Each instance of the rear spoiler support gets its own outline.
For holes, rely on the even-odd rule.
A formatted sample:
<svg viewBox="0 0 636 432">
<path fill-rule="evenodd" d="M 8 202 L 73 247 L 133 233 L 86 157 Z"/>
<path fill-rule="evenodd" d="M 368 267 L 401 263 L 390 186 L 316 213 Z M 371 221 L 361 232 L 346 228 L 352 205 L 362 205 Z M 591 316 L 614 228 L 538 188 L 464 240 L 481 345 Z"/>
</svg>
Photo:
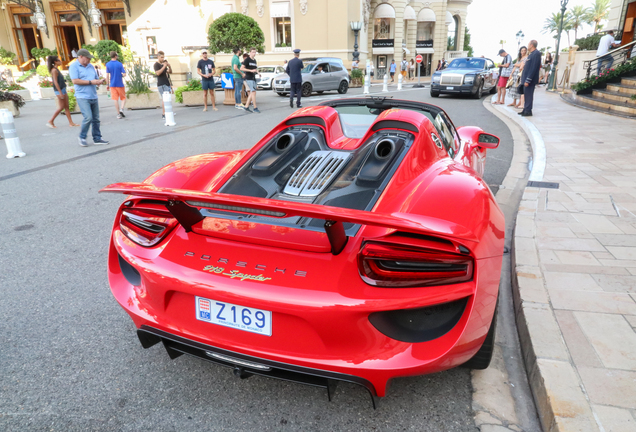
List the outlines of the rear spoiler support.
<svg viewBox="0 0 636 432">
<path fill-rule="evenodd" d="M 348 238 L 345 233 L 343 223 L 339 221 L 335 221 L 327 220 L 324 225 L 325 230 L 329 241 L 331 246 L 331 253 L 334 255 L 338 255 L 344 248 L 347 242 Z"/>
<path fill-rule="evenodd" d="M 182 201 L 173 200 L 169 200 L 166 206 L 168 210 L 183 227 L 187 233 L 191 232 L 193 226 L 204 219 L 199 210 L 186 204 Z"/>
</svg>

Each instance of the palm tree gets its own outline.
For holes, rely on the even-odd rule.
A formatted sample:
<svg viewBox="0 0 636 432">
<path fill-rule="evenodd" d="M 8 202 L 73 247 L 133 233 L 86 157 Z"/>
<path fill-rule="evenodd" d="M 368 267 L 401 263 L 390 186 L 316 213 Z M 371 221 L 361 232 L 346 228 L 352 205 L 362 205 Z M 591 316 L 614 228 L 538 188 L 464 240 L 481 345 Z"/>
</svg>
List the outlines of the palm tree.
<svg viewBox="0 0 636 432">
<path fill-rule="evenodd" d="M 558 36 L 559 26 L 561 22 L 561 12 L 557 12 L 559 13 L 554 13 L 548 18 L 545 21 L 542 33 L 558 33 L 554 36 L 555 40 Z M 568 11 L 563 18 L 563 26 L 562 30 L 566 31 L 568 35 L 568 43 L 569 41 L 569 31 L 572 30 L 570 16 Z"/>
<path fill-rule="evenodd" d="M 589 23 L 595 22 L 594 34 L 600 30 L 599 28 L 600 22 L 608 18 L 610 7 L 610 0 L 595 0 L 595 2 L 590 9 L 586 17 Z"/>
<path fill-rule="evenodd" d="M 572 30 L 574 30 L 575 36 L 574 35 L 575 41 L 578 39 L 577 36 L 578 29 L 582 27 L 584 24 L 588 24 L 589 22 L 586 17 L 589 13 L 589 8 L 580 5 L 576 5 L 569 11 Z"/>
</svg>

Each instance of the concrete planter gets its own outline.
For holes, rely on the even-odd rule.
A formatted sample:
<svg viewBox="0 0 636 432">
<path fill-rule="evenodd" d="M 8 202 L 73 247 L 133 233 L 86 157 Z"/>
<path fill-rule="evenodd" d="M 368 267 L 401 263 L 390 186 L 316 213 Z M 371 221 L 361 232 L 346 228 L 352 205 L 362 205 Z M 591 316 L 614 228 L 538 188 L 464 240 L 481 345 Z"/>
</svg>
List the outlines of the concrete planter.
<svg viewBox="0 0 636 432">
<path fill-rule="evenodd" d="M 20 114 L 20 110 L 15 105 L 13 101 L 4 101 L 0 102 L 0 109 L 6 109 L 12 112 L 13 117 L 18 117 Z"/>
<path fill-rule="evenodd" d="M 40 95 L 42 99 L 52 99 L 56 97 L 54 92 L 54 88 L 52 87 L 45 88 L 47 87 L 43 88 L 40 88 Z"/>
<path fill-rule="evenodd" d="M 15 90 L 10 92 L 13 93 L 20 95 L 26 101 L 31 101 L 32 99 L 30 92 L 27 88 L 26 90 Z"/>
<path fill-rule="evenodd" d="M 364 86 L 364 79 L 362 78 L 352 78 L 351 81 L 349 88 L 359 88 Z"/>
<path fill-rule="evenodd" d="M 182 93 L 183 99 L 183 105 L 188 106 L 203 106 L 203 90 L 198 91 L 185 91 Z M 208 93 L 208 105 L 211 105 L 211 98 Z"/>
<path fill-rule="evenodd" d="M 130 94 L 126 96 L 127 98 L 126 108 L 129 110 L 144 109 L 153 109 L 161 107 L 161 102 L 160 95 L 155 92 L 150 93 L 142 94 Z"/>
<path fill-rule="evenodd" d="M 225 98 L 223 102 L 224 105 L 234 105 L 235 103 L 235 96 L 234 89 L 226 89 L 224 90 L 225 94 Z M 241 102 L 244 104 L 247 100 L 247 96 L 248 98 L 247 92 L 243 89 L 241 92 Z"/>
</svg>

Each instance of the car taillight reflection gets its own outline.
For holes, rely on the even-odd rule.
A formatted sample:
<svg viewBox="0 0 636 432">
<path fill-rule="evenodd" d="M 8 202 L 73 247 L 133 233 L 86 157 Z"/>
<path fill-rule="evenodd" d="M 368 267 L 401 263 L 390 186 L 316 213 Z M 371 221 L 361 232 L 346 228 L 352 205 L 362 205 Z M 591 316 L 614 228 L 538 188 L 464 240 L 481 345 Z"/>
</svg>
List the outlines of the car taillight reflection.
<svg viewBox="0 0 636 432">
<path fill-rule="evenodd" d="M 453 284 L 472 280 L 474 265 L 472 257 L 464 255 L 441 251 L 375 243 L 365 243 L 358 257 L 358 264 L 361 277 L 368 284 L 380 287 L 420 287 Z"/>
<path fill-rule="evenodd" d="M 126 208 L 121 212 L 120 223 L 120 229 L 130 240 L 142 246 L 149 247 L 156 245 L 176 226 L 178 222 L 168 211 L 152 206 L 153 208 Z"/>
</svg>

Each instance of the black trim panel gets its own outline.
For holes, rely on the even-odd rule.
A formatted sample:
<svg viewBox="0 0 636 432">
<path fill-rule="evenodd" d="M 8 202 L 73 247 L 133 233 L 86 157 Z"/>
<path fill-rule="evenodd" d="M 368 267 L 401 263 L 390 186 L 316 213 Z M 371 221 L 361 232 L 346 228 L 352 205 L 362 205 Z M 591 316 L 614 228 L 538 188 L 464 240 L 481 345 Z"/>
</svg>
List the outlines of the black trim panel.
<svg viewBox="0 0 636 432">
<path fill-rule="evenodd" d="M 377 131 L 381 129 L 398 129 L 407 130 L 415 133 L 419 133 L 419 130 L 413 125 L 409 123 L 400 121 L 390 120 L 385 120 L 377 122 L 373 125 L 372 130 Z"/>
<path fill-rule="evenodd" d="M 301 116 L 303 117 L 298 117 L 288 120 L 285 124 L 289 126 L 296 125 L 310 124 L 314 124 L 319 125 L 326 128 L 326 124 L 324 120 L 320 117 L 316 116 Z"/>
</svg>

